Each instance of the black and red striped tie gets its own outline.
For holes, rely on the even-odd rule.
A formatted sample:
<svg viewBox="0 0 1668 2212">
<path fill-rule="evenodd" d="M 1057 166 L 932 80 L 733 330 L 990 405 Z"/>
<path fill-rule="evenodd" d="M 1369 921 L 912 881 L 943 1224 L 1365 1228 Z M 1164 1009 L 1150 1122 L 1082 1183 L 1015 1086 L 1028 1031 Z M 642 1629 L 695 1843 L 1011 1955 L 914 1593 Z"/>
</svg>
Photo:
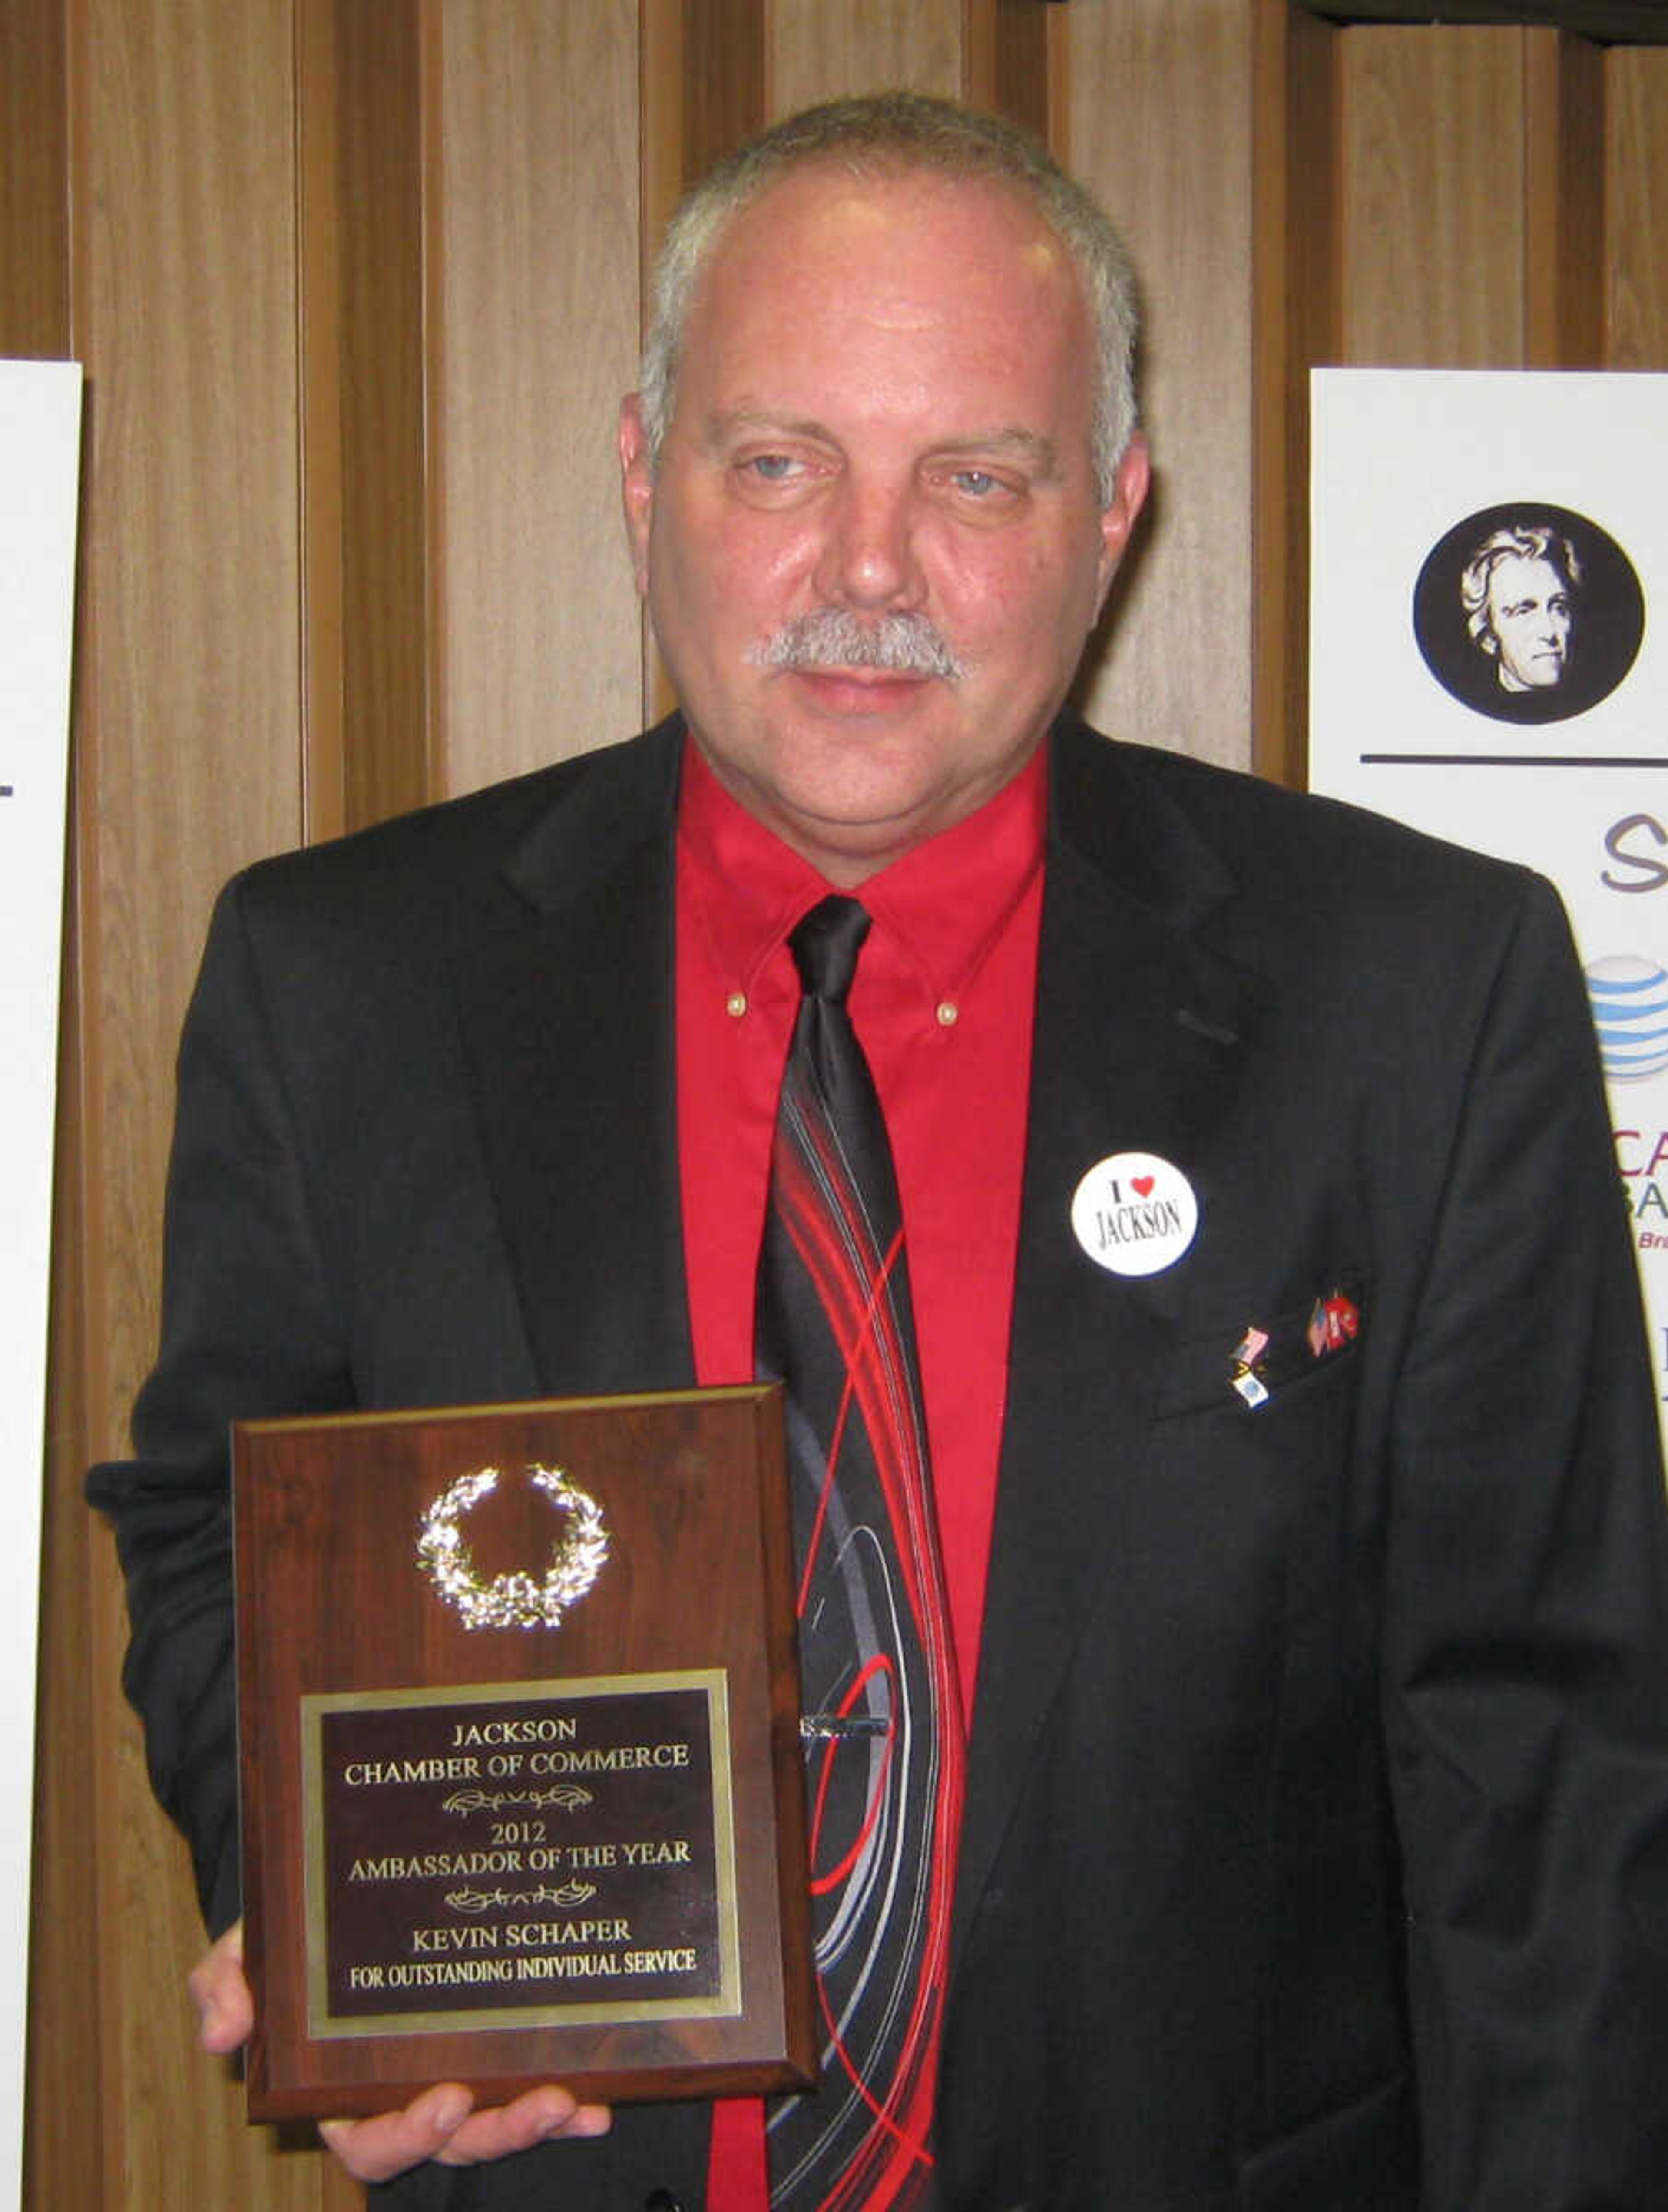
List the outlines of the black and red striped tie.
<svg viewBox="0 0 1668 2212">
<path fill-rule="evenodd" d="M 822 2039 L 820 2089 L 774 2106 L 767 2133 L 773 2212 L 852 2212 L 925 2205 L 931 2197 L 931 2124 L 949 1945 L 952 1878 L 965 1771 L 965 1741 L 932 1492 L 896 1180 L 878 1097 L 845 1005 L 870 917 L 856 900 L 833 895 L 805 915 L 789 939 L 804 987 L 779 1103 L 758 1289 L 759 1371 L 786 1381 L 790 1470 L 798 1561 L 802 1693 L 807 1746 L 811 1875 Z"/>
</svg>

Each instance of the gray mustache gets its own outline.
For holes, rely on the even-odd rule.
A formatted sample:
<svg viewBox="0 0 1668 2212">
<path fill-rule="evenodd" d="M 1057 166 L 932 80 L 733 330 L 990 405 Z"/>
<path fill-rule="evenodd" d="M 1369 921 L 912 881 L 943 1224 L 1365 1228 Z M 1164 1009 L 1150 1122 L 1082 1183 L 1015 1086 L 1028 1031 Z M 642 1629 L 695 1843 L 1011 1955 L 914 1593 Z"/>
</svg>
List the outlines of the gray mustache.
<svg viewBox="0 0 1668 2212">
<path fill-rule="evenodd" d="M 955 679 L 969 672 L 929 618 L 914 613 L 887 613 L 862 620 L 844 609 L 820 609 L 789 620 L 748 651 L 749 662 L 765 667 L 802 671 L 868 668 L 903 674 Z"/>
</svg>

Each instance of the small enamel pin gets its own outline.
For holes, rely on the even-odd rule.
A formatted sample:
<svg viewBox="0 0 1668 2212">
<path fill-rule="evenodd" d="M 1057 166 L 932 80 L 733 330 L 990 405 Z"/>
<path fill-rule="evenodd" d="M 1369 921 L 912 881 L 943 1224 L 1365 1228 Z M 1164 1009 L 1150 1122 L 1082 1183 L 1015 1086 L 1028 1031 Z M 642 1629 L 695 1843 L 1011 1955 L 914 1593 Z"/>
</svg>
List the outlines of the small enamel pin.
<svg viewBox="0 0 1668 2212">
<path fill-rule="evenodd" d="M 1270 1341 L 1267 1333 L 1254 1325 L 1250 1325 L 1230 1356 L 1230 1384 L 1247 1407 L 1254 1410 L 1268 1401 L 1271 1393 L 1256 1368 Z"/>
<path fill-rule="evenodd" d="M 1316 1298 L 1307 1328 L 1307 1337 L 1312 1356 L 1318 1358 L 1336 1352 L 1358 1335 L 1360 1325 L 1359 1311 L 1351 1298 L 1336 1288 L 1329 1297 Z"/>
</svg>

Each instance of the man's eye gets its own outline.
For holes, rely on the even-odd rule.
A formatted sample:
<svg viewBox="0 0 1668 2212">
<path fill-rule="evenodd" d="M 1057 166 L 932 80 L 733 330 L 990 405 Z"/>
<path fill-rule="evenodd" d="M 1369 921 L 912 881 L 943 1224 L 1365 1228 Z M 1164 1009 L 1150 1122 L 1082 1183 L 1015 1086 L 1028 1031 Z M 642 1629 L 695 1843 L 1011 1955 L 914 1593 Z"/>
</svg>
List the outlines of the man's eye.
<svg viewBox="0 0 1668 2212">
<path fill-rule="evenodd" d="M 1023 489 L 1010 473 L 1001 473 L 977 465 L 944 467 L 937 475 L 938 485 L 962 504 L 1005 509 L 1023 497 Z"/>
<path fill-rule="evenodd" d="M 793 457 L 779 453 L 766 453 L 748 458 L 742 465 L 743 471 L 763 482 L 775 483 L 791 481 L 798 465 Z"/>
</svg>

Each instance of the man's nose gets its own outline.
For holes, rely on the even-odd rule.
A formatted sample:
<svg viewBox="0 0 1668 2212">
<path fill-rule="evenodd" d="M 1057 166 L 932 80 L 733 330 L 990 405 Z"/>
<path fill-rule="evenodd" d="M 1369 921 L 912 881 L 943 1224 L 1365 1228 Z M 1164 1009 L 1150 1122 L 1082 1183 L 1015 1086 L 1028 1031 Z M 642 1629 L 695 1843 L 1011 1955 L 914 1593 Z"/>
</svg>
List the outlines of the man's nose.
<svg viewBox="0 0 1668 2212">
<path fill-rule="evenodd" d="M 916 515 L 909 487 L 847 479 L 832 506 L 815 580 L 816 588 L 828 604 L 876 612 L 913 610 L 920 605 L 925 593 L 916 542 Z"/>
</svg>

